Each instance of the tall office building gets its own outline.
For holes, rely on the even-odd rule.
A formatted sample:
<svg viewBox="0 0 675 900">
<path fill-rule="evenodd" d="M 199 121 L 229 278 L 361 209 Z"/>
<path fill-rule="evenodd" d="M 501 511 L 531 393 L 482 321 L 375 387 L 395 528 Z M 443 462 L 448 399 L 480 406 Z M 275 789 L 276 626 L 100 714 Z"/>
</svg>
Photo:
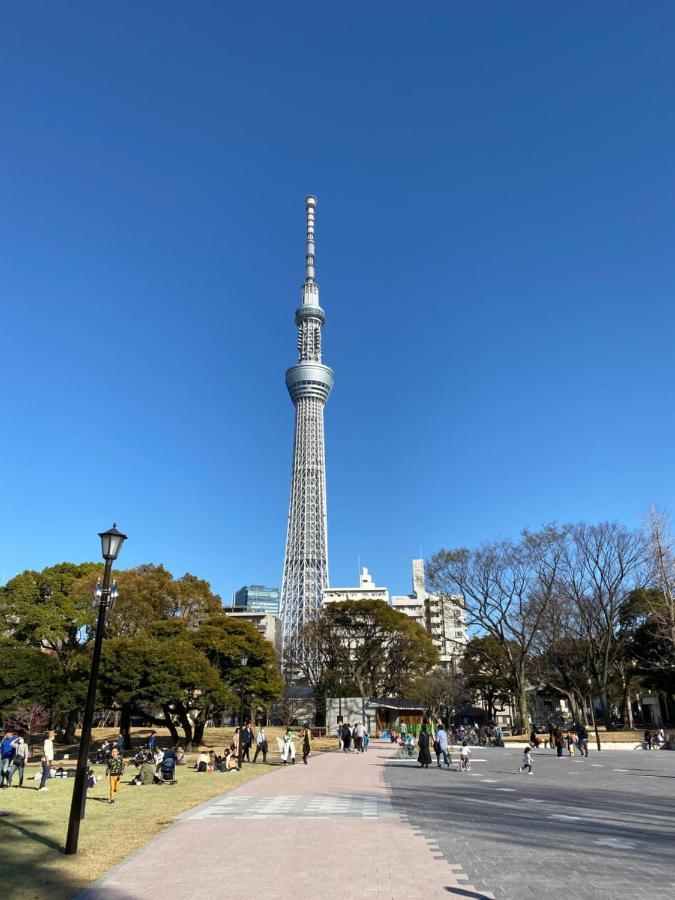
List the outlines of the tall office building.
<svg viewBox="0 0 675 900">
<path fill-rule="evenodd" d="M 283 630 L 284 652 L 304 653 L 298 635 L 304 625 L 320 615 L 323 591 L 328 585 L 327 522 L 323 411 L 334 382 L 333 371 L 322 363 L 321 330 L 325 320 L 325 314 L 319 303 L 319 287 L 315 280 L 315 249 L 314 234 L 316 198 L 310 195 L 306 199 L 306 254 L 305 281 L 301 289 L 301 303 L 295 314 L 295 323 L 298 328 L 298 362 L 286 371 L 286 384 L 296 411 L 291 487 L 280 608 Z"/>
<path fill-rule="evenodd" d="M 232 595 L 232 606 L 251 610 L 262 611 L 278 616 L 279 610 L 280 593 L 278 588 L 271 588 L 260 585 L 248 585 L 244 586 Z"/>
</svg>

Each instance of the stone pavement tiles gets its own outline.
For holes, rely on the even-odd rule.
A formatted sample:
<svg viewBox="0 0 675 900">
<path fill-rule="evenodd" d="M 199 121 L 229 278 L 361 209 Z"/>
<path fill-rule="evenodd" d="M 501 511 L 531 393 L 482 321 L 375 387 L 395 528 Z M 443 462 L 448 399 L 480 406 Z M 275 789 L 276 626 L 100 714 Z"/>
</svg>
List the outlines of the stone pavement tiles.
<svg viewBox="0 0 675 900">
<path fill-rule="evenodd" d="M 382 774 L 393 754 L 390 745 L 371 742 L 368 754 L 325 753 L 311 758 L 308 767 L 300 763 L 279 769 L 187 813 L 172 827 L 80 895 L 80 900 L 139 900 L 164 894 L 168 897 L 195 898 L 229 896 L 286 896 L 301 899 L 365 897 L 374 898 L 433 897 L 493 900 L 493 894 L 474 890 L 457 861 L 447 862 L 434 843 L 413 828 L 392 806 L 391 791 Z"/>
<path fill-rule="evenodd" d="M 394 809 L 402 814 L 420 834 L 433 841 L 449 862 L 459 861 L 477 891 L 491 891 L 501 900 L 512 900 L 556 894 L 573 896 L 577 900 L 631 900 L 675 897 L 675 825 L 673 801 L 675 790 L 675 752 L 592 751 L 589 759 L 563 757 L 559 760 L 552 750 L 533 753 L 534 776 L 516 774 L 523 751 L 476 748 L 471 774 L 432 768 L 423 771 L 412 763 L 392 761 L 385 771 Z"/>
</svg>

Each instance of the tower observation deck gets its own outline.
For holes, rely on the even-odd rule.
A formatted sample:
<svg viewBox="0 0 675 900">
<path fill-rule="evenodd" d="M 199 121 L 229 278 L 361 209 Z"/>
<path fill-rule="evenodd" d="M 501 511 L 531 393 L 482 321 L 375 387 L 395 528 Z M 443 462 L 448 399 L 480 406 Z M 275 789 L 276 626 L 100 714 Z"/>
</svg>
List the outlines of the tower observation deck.
<svg viewBox="0 0 675 900">
<path fill-rule="evenodd" d="M 287 370 L 285 381 L 296 412 L 291 485 L 286 545 L 280 604 L 285 658 L 290 660 L 305 652 L 300 635 L 304 626 L 320 615 L 323 591 L 328 583 L 327 520 L 323 410 L 333 386 L 333 371 L 322 363 L 321 331 L 325 320 L 325 314 L 319 303 L 319 287 L 315 280 L 315 223 L 316 197 L 308 196 L 305 201 L 306 211 L 306 252 L 305 281 L 301 289 L 301 302 L 295 313 L 295 323 L 298 329 L 298 362 Z"/>
</svg>

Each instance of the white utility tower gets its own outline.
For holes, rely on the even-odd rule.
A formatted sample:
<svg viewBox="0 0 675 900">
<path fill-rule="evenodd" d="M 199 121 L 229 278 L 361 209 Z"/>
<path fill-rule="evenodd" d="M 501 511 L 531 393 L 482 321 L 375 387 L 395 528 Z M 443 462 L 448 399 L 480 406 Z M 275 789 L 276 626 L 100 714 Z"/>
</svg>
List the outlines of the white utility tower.
<svg viewBox="0 0 675 900">
<path fill-rule="evenodd" d="M 316 197 L 308 196 L 305 201 L 306 211 L 306 262 L 305 281 L 301 289 L 301 303 L 295 314 L 295 322 L 298 327 L 298 362 L 286 371 L 286 384 L 296 410 L 292 476 L 284 566 L 280 604 L 280 614 L 283 626 L 284 654 L 288 655 L 305 653 L 299 636 L 303 626 L 320 615 L 324 588 L 328 586 L 327 519 L 323 411 L 334 383 L 333 370 L 322 364 L 321 329 L 325 320 L 325 314 L 319 303 L 319 287 L 315 280 L 315 257 L 314 226 Z"/>
</svg>

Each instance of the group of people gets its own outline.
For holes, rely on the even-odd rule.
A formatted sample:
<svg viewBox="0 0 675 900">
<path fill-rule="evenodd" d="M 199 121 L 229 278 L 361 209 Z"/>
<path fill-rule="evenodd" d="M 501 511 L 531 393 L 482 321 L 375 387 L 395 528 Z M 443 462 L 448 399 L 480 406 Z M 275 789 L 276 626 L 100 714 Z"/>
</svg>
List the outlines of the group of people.
<svg viewBox="0 0 675 900">
<path fill-rule="evenodd" d="M 452 763 L 451 748 L 451 742 L 445 726 L 441 719 L 437 719 L 435 723 L 430 723 L 425 717 L 417 739 L 417 744 L 419 748 L 418 761 L 422 768 L 428 769 L 432 763 L 431 748 L 436 756 L 436 766 L 441 769 L 443 764 L 449 769 Z M 459 742 L 459 771 L 470 771 L 471 748 L 468 741 L 465 739 Z M 405 736 L 401 742 L 408 746 L 412 745 L 412 736 L 405 728 Z"/>
<path fill-rule="evenodd" d="M 644 743 L 649 750 L 656 749 L 660 749 L 665 742 L 665 733 L 663 728 L 659 728 L 654 734 L 648 729 L 645 730 L 644 739 Z"/>
<path fill-rule="evenodd" d="M 24 737 L 16 734 L 9 728 L 5 728 L 0 748 L 0 788 L 11 788 L 14 777 L 18 777 L 17 788 L 23 787 L 25 769 L 30 755 L 28 745 Z M 42 769 L 38 790 L 43 791 L 47 790 L 46 781 L 51 777 L 54 759 L 54 750 L 53 741 L 56 734 L 51 730 L 43 742 L 43 751 L 41 759 Z"/>
<path fill-rule="evenodd" d="M 548 739 L 545 743 L 546 748 L 556 749 L 557 757 L 561 758 L 566 747 L 569 756 L 573 757 L 577 754 L 588 758 L 588 731 L 582 724 L 575 724 L 570 730 L 564 730 L 550 722 L 548 729 Z M 533 729 L 529 736 L 530 749 L 538 749 L 542 743 L 542 739 Z"/>
<path fill-rule="evenodd" d="M 352 746 L 356 752 L 368 752 L 369 736 L 364 724 L 358 721 L 353 727 L 348 722 L 338 723 L 337 729 L 338 749 L 347 752 L 351 752 Z"/>
</svg>

